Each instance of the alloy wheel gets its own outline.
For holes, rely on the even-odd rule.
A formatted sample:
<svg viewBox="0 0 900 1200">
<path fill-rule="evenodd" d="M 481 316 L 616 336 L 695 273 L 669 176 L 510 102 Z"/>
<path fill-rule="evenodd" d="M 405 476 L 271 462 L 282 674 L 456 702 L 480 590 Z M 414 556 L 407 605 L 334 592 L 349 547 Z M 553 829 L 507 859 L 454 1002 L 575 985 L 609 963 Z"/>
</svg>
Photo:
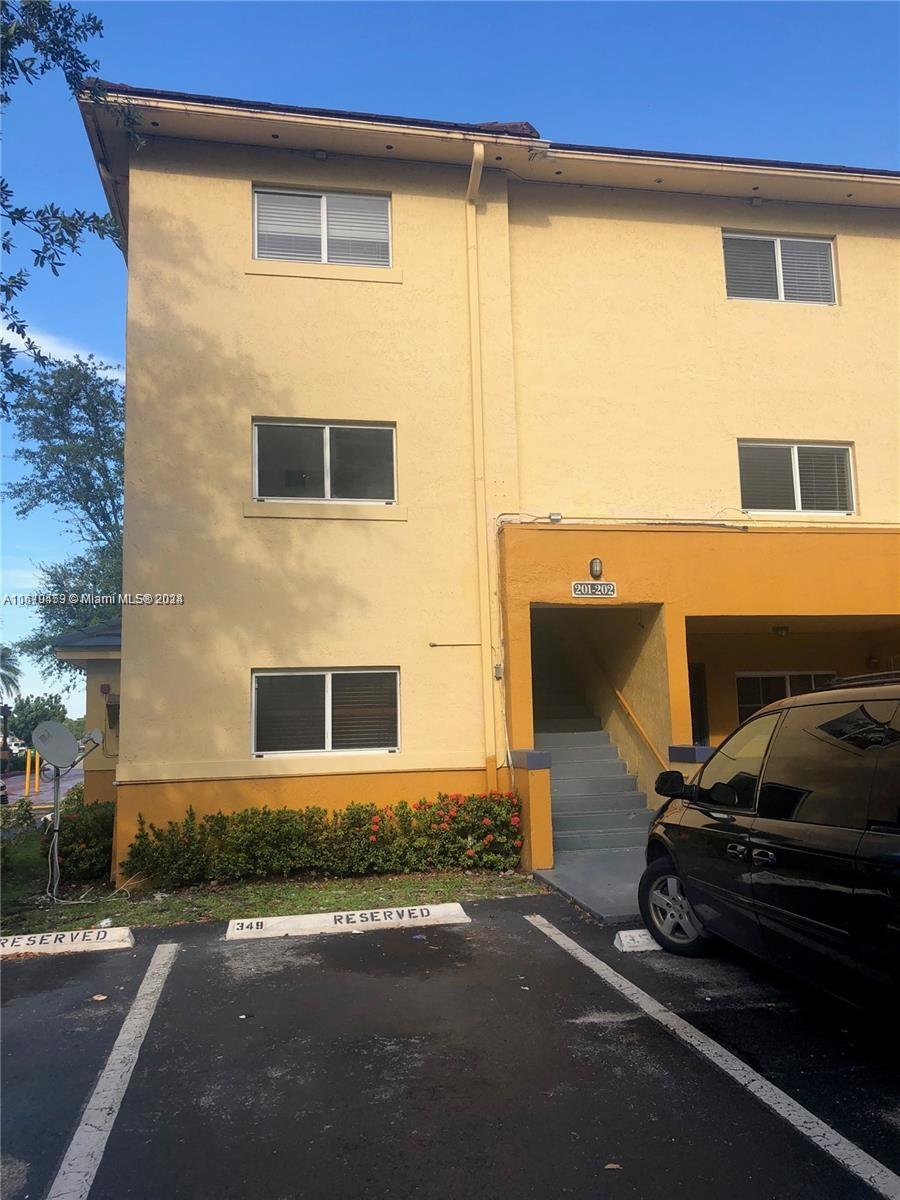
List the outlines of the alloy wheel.
<svg viewBox="0 0 900 1200">
<path fill-rule="evenodd" d="M 663 876 L 655 882 L 649 893 L 649 904 L 651 917 L 657 929 L 664 937 L 681 944 L 689 944 L 699 939 L 702 935 L 702 929 L 685 894 L 680 878 L 674 874 Z"/>
</svg>

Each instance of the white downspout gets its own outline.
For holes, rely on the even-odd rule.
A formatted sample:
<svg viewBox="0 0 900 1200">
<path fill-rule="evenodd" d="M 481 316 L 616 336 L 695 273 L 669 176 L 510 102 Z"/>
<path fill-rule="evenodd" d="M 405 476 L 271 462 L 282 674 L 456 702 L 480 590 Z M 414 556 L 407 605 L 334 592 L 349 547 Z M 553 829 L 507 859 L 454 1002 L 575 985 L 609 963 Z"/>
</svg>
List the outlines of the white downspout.
<svg viewBox="0 0 900 1200">
<path fill-rule="evenodd" d="M 485 443 L 479 271 L 476 206 L 478 202 L 485 154 L 483 143 L 474 143 L 466 199 L 467 288 L 468 293 L 470 348 L 470 371 L 472 406 L 479 618 L 480 625 L 485 755 L 488 764 L 493 763 L 494 770 L 488 765 L 488 786 L 493 789 L 497 787 L 496 767 L 497 755 L 490 592 L 491 585 L 487 521 L 488 517 L 485 476 Z"/>
</svg>

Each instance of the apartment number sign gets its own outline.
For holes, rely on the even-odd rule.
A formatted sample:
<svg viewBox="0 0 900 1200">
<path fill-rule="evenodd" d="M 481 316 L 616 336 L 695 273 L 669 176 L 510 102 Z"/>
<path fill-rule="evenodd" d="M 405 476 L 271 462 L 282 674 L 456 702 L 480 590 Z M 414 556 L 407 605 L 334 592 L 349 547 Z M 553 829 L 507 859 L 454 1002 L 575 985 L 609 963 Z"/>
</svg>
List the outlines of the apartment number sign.
<svg viewBox="0 0 900 1200">
<path fill-rule="evenodd" d="M 615 582 L 607 581 L 592 581 L 572 581 L 571 586 L 571 597 L 576 598 L 617 598 L 617 586 Z"/>
</svg>

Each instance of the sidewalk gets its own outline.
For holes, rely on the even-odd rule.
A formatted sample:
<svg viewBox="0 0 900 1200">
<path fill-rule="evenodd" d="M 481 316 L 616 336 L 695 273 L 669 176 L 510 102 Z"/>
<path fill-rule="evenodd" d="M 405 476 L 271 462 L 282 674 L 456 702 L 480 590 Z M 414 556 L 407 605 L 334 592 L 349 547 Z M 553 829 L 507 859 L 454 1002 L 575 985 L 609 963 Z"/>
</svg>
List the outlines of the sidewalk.
<svg viewBox="0 0 900 1200">
<path fill-rule="evenodd" d="M 645 847 L 625 847 L 627 848 L 574 851 L 556 851 L 554 869 L 534 871 L 535 878 L 551 886 L 599 919 L 616 921 L 634 917 L 638 919 L 637 885 L 645 865 Z"/>
</svg>

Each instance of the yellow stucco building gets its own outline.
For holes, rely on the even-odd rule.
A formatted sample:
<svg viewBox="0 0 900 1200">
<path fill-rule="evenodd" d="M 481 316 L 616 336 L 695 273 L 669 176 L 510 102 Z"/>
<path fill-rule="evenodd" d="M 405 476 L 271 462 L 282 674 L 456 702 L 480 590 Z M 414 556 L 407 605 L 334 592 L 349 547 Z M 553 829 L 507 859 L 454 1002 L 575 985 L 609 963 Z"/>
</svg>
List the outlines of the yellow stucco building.
<svg viewBox="0 0 900 1200">
<path fill-rule="evenodd" d="M 560 730 L 600 727 L 642 808 L 659 765 L 692 760 L 768 699 L 841 675 L 900 668 L 900 176 L 889 172 L 551 144 L 526 123 L 471 125 L 295 108 L 108 85 L 108 104 L 82 101 L 84 120 L 112 210 L 127 233 L 128 289 L 125 589 L 174 599 L 124 610 L 116 857 L 123 857 L 140 811 L 156 822 L 195 810 L 393 800 L 514 783 L 526 797 L 527 865 L 552 866 L 553 848 L 592 840 L 579 827 L 554 828 L 546 746 Z M 119 106 L 136 111 L 142 143 L 128 141 Z"/>
</svg>

